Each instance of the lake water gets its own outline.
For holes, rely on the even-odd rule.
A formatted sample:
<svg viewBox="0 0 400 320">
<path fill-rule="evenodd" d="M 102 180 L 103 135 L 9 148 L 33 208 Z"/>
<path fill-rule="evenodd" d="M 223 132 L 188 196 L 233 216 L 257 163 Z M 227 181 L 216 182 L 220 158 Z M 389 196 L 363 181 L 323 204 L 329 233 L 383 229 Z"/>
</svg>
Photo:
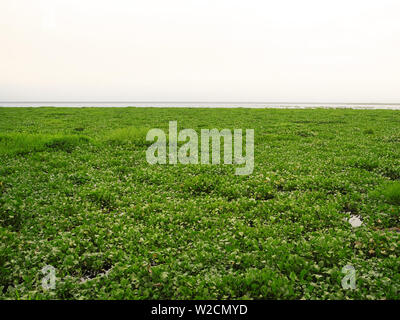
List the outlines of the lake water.
<svg viewBox="0 0 400 320">
<path fill-rule="evenodd" d="M 260 102 L 254 103 L 249 102 L 245 103 L 241 102 L 0 102 L 0 107 L 39 107 L 43 106 L 66 107 L 126 107 L 130 106 L 135 107 L 162 107 L 166 108 L 177 107 L 189 107 L 194 108 L 198 107 L 205 108 L 303 108 L 339 108 L 362 109 L 383 109 L 400 110 L 400 104 L 372 104 L 340 103 L 258 103 Z"/>
</svg>

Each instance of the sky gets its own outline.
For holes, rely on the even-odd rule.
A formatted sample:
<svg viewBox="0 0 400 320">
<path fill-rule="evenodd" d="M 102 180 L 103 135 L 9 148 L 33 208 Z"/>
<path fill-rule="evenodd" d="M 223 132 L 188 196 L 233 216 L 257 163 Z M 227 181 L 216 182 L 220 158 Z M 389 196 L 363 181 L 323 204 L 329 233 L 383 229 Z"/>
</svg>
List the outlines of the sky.
<svg viewBox="0 0 400 320">
<path fill-rule="evenodd" d="M 400 0 L 146 0 L 0 0 L 0 101 L 239 101 L 282 102 L 343 102 L 400 103 Z"/>
</svg>

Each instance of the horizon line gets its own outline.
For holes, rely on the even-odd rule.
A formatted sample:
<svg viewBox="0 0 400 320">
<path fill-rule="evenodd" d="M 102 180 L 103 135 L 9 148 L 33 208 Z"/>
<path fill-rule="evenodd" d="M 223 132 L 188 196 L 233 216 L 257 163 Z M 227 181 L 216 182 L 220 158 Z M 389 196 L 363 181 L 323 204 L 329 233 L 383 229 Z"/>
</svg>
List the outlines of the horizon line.
<svg viewBox="0 0 400 320">
<path fill-rule="evenodd" d="M 23 104 L 32 103 L 38 104 L 39 103 L 75 103 L 73 104 L 82 103 L 121 103 L 126 104 L 131 103 L 135 104 L 144 103 L 177 103 L 181 104 L 186 103 L 206 103 L 219 104 L 217 103 L 226 104 L 342 104 L 355 105 L 359 104 L 368 105 L 399 105 L 400 102 L 387 102 L 389 103 L 381 102 L 328 102 L 330 101 L 322 102 L 304 102 L 300 101 L 294 102 L 286 101 L 282 102 L 270 101 L 106 101 L 81 101 L 73 100 L 69 101 L 46 100 L 42 101 L 0 101 L 0 104 L 4 104 L 11 103 L 15 104 L 19 103 Z"/>
</svg>

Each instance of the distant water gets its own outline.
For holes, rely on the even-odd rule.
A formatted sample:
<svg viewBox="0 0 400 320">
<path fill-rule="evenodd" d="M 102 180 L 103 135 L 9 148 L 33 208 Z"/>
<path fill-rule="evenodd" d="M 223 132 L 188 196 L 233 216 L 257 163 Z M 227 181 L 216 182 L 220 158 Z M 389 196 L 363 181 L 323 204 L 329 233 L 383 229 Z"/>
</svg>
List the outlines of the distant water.
<svg viewBox="0 0 400 320">
<path fill-rule="evenodd" d="M 0 102 L 0 107 L 39 107 L 43 106 L 66 107 L 136 107 L 179 108 L 185 107 L 196 108 L 196 107 L 203 108 L 276 108 L 289 109 L 298 108 L 302 109 L 315 108 L 337 108 L 360 109 L 383 109 L 400 110 L 400 104 L 382 104 L 333 103 L 271 103 L 231 102 Z"/>
</svg>

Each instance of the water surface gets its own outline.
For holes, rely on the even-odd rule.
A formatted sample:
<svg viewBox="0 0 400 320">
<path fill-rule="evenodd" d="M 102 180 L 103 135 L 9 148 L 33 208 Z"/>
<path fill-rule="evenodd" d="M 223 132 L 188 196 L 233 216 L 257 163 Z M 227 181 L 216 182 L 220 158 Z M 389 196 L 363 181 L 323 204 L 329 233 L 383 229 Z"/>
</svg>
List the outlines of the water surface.
<svg viewBox="0 0 400 320">
<path fill-rule="evenodd" d="M 198 108 L 259 108 L 298 108 L 302 109 L 311 108 L 338 108 L 361 109 L 381 109 L 400 110 L 400 103 L 396 104 L 388 104 L 350 103 L 281 103 L 267 102 L 263 103 L 259 102 L 251 103 L 253 102 L 131 102 L 126 102 L 0 102 L 0 107 L 39 107 L 43 106 L 66 107 L 150 107 L 179 108 L 183 107 Z"/>
</svg>

